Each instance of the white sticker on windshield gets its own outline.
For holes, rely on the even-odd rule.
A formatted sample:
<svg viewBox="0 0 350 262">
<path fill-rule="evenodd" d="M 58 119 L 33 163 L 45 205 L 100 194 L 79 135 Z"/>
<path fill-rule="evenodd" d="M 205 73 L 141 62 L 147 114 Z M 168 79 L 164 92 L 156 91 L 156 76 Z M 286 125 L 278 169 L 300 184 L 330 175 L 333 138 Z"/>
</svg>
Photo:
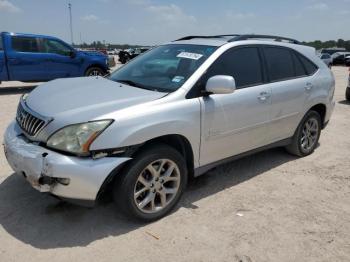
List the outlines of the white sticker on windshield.
<svg viewBox="0 0 350 262">
<path fill-rule="evenodd" d="M 194 60 L 198 60 L 202 57 L 204 56 L 201 54 L 186 52 L 182 52 L 176 56 L 180 58 L 185 58 Z"/>
<path fill-rule="evenodd" d="M 178 83 L 184 80 L 184 77 L 182 76 L 175 76 L 172 80 L 172 82 Z"/>
</svg>

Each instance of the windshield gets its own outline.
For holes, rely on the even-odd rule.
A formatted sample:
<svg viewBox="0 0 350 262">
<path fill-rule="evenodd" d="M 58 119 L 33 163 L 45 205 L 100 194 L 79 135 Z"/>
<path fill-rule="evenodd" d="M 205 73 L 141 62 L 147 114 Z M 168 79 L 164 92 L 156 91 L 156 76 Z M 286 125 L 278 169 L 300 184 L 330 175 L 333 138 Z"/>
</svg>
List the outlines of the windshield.
<svg viewBox="0 0 350 262">
<path fill-rule="evenodd" d="M 217 48 L 212 46 L 194 45 L 171 44 L 169 45 L 160 46 L 149 51 L 131 61 L 127 64 L 111 74 L 109 78 L 114 81 L 123 83 L 137 87 L 162 92 L 173 92 L 180 88 L 183 84 L 198 68 Z"/>
</svg>

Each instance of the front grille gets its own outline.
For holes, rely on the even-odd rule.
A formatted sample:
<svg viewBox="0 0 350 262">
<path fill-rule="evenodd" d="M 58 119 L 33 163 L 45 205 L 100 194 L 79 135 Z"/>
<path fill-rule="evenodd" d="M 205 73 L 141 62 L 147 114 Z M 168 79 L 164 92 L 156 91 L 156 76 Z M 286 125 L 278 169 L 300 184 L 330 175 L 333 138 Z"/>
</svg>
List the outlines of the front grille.
<svg viewBox="0 0 350 262">
<path fill-rule="evenodd" d="M 17 110 L 16 120 L 23 131 L 28 135 L 32 137 L 36 136 L 46 124 L 46 121 L 43 120 L 37 117 L 30 113 L 23 107 L 22 103 L 19 103 Z"/>
</svg>

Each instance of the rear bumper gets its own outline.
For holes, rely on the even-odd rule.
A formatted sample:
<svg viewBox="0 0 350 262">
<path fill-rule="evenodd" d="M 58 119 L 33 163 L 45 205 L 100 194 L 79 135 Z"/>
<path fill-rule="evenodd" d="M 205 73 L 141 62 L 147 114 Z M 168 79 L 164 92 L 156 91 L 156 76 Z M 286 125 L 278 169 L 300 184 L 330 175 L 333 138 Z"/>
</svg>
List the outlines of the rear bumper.
<svg viewBox="0 0 350 262">
<path fill-rule="evenodd" d="M 27 141 L 20 133 L 19 127 L 14 121 L 7 129 L 4 138 L 4 146 L 5 154 L 9 164 L 16 173 L 24 175 L 29 183 L 36 189 L 42 192 L 48 192 L 61 198 L 75 200 L 74 203 L 95 201 L 98 193 L 104 181 L 113 170 L 131 158 L 124 158 L 108 157 L 95 160 L 91 158 L 82 158 L 63 155 Z"/>
</svg>

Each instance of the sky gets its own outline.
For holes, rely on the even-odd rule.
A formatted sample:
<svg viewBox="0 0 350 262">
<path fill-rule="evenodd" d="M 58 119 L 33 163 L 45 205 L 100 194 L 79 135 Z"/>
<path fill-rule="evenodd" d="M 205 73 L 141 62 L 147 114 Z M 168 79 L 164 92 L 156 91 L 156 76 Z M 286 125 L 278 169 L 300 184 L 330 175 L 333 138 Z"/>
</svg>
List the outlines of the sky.
<svg viewBox="0 0 350 262">
<path fill-rule="evenodd" d="M 350 0 L 216 0 L 180 0 L 176 1 L 162 0 L 6 0 L 0 0 L 0 31 L 18 32 L 51 35 L 58 37 L 70 43 L 70 37 L 68 3 L 72 4 L 74 42 L 78 44 L 82 42 L 90 43 L 95 40 L 103 41 L 107 43 L 151 45 L 163 43 L 188 35 L 240 34 L 247 33 L 279 35 L 294 38 L 301 41 L 343 39 L 350 40 Z"/>
</svg>

